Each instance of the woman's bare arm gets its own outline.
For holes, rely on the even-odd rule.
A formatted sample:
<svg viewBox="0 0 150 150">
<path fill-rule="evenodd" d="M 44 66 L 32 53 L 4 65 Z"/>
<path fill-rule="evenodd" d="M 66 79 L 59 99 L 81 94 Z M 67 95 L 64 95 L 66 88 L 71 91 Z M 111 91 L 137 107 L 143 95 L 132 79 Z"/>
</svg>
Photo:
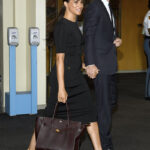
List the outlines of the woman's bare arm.
<svg viewBox="0 0 150 150">
<path fill-rule="evenodd" d="M 58 101 L 64 103 L 66 103 L 67 99 L 67 95 L 68 96 L 65 88 L 64 73 L 64 64 L 65 54 L 63 53 L 57 53 L 56 56 L 56 63 L 57 73 L 58 87 Z"/>
</svg>

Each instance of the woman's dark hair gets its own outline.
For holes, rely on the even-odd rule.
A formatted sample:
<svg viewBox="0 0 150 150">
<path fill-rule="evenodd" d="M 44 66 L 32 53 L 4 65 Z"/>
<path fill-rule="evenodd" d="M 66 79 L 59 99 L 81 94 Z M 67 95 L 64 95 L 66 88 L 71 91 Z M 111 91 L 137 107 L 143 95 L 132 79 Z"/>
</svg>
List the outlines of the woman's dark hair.
<svg viewBox="0 0 150 150">
<path fill-rule="evenodd" d="M 62 18 L 64 16 L 66 9 L 66 8 L 67 7 L 63 6 L 60 11 L 58 16 L 58 20 Z M 71 0 L 63 0 L 63 2 L 69 2 Z"/>
<path fill-rule="evenodd" d="M 148 2 L 148 7 L 150 10 L 150 0 Z"/>
</svg>

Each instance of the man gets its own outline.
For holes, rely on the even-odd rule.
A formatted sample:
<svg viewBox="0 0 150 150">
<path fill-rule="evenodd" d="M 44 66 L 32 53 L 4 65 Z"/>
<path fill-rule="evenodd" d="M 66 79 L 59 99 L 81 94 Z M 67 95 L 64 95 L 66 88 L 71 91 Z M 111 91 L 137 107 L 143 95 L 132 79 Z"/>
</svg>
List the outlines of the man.
<svg viewBox="0 0 150 150">
<path fill-rule="evenodd" d="M 147 57 L 148 65 L 147 73 L 146 77 L 146 81 L 145 94 L 145 98 L 146 100 L 150 100 L 150 0 L 149 1 L 148 6 L 149 10 L 146 15 L 144 19 L 143 27 L 144 25 L 143 32 L 144 36 L 145 34 L 144 45 L 144 50 Z"/>
<path fill-rule="evenodd" d="M 110 131 L 112 120 L 111 122 L 112 116 L 111 118 L 112 112 L 112 103 L 113 105 L 115 101 L 116 103 L 115 84 L 115 74 L 117 70 L 117 64 L 116 47 L 120 46 L 122 42 L 121 39 L 116 37 L 115 23 L 111 8 L 109 6 L 109 0 L 93 0 L 88 6 L 85 12 L 84 28 L 85 48 L 85 59 L 86 69 L 87 73 L 90 78 L 94 79 L 95 91 L 97 102 L 98 117 L 98 121 L 100 132 L 101 139 L 103 150 L 112 150 L 113 148 Z"/>
</svg>

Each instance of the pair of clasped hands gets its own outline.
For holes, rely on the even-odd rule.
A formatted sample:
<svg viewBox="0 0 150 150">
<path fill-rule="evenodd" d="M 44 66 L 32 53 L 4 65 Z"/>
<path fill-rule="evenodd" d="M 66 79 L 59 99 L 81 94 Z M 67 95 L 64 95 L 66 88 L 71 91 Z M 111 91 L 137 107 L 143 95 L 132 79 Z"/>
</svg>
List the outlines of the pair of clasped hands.
<svg viewBox="0 0 150 150">
<path fill-rule="evenodd" d="M 94 65 L 90 65 L 86 66 L 85 65 L 83 62 L 82 67 L 86 72 L 86 74 L 87 74 L 89 78 L 94 79 L 95 79 L 100 70 L 93 64 Z"/>
</svg>

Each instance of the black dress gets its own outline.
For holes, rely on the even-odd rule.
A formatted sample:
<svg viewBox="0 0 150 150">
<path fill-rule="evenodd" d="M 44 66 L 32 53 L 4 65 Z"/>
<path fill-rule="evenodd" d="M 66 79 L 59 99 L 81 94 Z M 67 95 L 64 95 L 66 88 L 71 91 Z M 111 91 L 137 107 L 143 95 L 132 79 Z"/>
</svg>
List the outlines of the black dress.
<svg viewBox="0 0 150 150">
<path fill-rule="evenodd" d="M 91 122 L 95 122 L 97 120 L 96 117 L 96 112 L 94 104 L 93 104 L 89 88 L 82 74 L 81 69 L 82 64 L 81 60 L 82 46 L 83 44 L 82 35 L 78 27 L 78 26 L 77 22 L 72 22 L 64 18 L 61 18 L 56 25 L 54 32 L 54 37 L 56 48 L 56 53 L 65 53 L 64 68 L 64 75 L 65 87 L 68 94 L 68 98 L 67 101 L 69 108 L 69 113 L 70 119 L 76 121 L 80 121 L 84 124 L 87 124 Z M 55 65 L 52 70 L 51 75 L 51 85 L 50 98 L 48 101 L 46 109 L 46 116 L 47 116 L 51 117 L 53 114 L 56 102 L 57 102 L 58 90 L 58 85 L 56 71 L 56 65 Z M 56 117 L 60 118 L 65 119 L 67 118 L 66 109 L 66 105 L 62 103 L 61 102 L 58 106 Z"/>
</svg>

